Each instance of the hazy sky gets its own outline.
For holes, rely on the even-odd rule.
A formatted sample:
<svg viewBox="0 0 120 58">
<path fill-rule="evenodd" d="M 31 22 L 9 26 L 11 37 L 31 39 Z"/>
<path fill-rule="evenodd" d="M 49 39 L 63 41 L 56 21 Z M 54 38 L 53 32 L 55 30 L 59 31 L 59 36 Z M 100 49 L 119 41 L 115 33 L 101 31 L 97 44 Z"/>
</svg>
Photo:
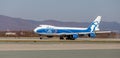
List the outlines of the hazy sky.
<svg viewBox="0 0 120 58">
<path fill-rule="evenodd" d="M 21 18 L 33 20 L 46 20 L 50 19 L 62 21 L 70 21 L 81 22 L 85 21 L 88 22 L 94 20 L 95 17 L 96 19 L 96 16 L 100 15 L 102 16 L 102 20 L 105 21 L 111 21 L 109 22 L 113 21 L 118 22 L 120 23 L 120 0 L 0 0 L 0 15 L 4 15 L 18 18 Z"/>
</svg>

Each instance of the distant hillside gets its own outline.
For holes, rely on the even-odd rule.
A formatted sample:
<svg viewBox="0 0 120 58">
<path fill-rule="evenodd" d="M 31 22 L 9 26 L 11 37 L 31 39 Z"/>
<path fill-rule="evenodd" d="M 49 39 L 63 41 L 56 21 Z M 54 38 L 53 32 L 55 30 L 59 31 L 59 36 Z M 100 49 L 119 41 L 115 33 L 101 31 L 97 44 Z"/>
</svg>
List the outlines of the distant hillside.
<svg viewBox="0 0 120 58">
<path fill-rule="evenodd" d="M 32 30 L 36 27 L 41 24 L 48 24 L 57 26 L 61 26 L 74 27 L 85 27 L 90 26 L 88 25 L 92 22 L 63 22 L 61 21 L 51 20 L 39 21 L 27 20 L 19 18 L 15 18 L 2 15 L 0 15 L 0 31 L 4 31 L 9 30 L 11 31 L 16 30 L 16 31 L 23 30 Z M 100 27 L 101 30 L 105 30 L 116 31 L 116 30 L 120 32 L 120 23 L 114 22 L 101 22 Z"/>
<path fill-rule="evenodd" d="M 0 30 L 33 30 L 31 29 L 35 28 L 36 24 L 37 26 L 39 22 L 30 20 L 26 20 L 19 18 L 14 18 L 6 16 L 0 15 Z"/>
</svg>

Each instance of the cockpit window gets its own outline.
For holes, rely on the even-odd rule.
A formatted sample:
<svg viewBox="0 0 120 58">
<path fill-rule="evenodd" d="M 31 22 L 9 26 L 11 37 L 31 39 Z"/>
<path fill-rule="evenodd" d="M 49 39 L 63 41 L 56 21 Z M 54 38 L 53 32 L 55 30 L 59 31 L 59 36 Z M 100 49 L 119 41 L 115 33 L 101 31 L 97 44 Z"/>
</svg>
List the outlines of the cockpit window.
<svg viewBox="0 0 120 58">
<path fill-rule="evenodd" d="M 49 25 L 39 25 L 39 27 L 53 27 L 55 26 Z"/>
</svg>

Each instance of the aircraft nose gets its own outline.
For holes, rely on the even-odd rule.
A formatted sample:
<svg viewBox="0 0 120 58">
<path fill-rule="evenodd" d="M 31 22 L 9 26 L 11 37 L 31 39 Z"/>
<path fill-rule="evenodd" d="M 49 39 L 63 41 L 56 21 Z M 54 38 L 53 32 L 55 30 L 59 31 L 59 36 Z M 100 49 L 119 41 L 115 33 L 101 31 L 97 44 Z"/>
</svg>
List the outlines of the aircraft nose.
<svg viewBox="0 0 120 58">
<path fill-rule="evenodd" d="M 35 34 L 37 32 L 37 28 L 35 28 L 34 30 Z"/>
</svg>

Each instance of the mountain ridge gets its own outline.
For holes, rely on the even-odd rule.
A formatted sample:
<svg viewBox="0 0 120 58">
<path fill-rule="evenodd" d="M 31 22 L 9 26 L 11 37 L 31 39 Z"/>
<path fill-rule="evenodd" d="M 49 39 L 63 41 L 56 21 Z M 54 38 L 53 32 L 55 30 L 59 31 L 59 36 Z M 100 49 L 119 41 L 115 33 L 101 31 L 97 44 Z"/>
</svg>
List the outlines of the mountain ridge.
<svg viewBox="0 0 120 58">
<path fill-rule="evenodd" d="M 1 15 L 0 16 L 0 31 L 7 31 L 8 30 L 13 31 L 28 30 L 33 30 L 33 29 L 41 24 L 53 25 L 57 26 L 72 27 L 88 27 L 91 22 L 65 22 L 54 20 L 47 20 L 41 21 L 27 20 L 19 18 L 15 18 L 7 16 Z M 114 22 L 106 22 L 102 21 L 100 25 L 100 29 L 103 30 L 107 30 L 111 31 L 120 32 L 120 23 Z"/>
</svg>

